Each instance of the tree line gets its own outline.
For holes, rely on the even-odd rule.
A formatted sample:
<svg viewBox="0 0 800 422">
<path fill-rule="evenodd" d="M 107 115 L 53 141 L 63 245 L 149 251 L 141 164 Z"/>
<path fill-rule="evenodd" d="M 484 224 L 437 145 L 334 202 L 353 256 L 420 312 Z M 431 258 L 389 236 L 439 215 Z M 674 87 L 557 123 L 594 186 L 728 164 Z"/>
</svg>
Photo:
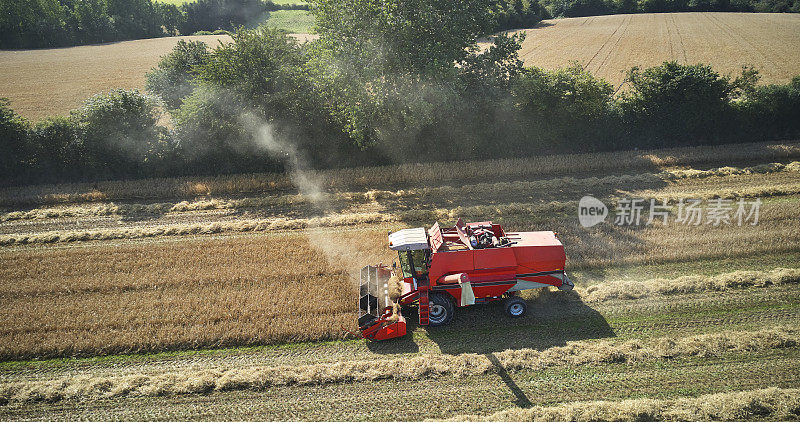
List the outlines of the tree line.
<svg viewBox="0 0 800 422">
<path fill-rule="evenodd" d="M 265 20 L 269 12 L 282 9 L 311 9 L 307 3 L 279 5 L 267 0 L 197 0 L 177 6 L 152 0 L 4 0 L 0 5 L 0 48 L 5 49 L 56 47 L 176 35 L 189 35 L 199 31 L 230 31 L 241 26 L 252 27 Z M 773 12 L 800 12 L 800 0 L 484 0 L 484 6 L 490 9 L 492 19 L 491 32 L 532 26 L 544 19 L 555 17 L 572 17 L 626 13 L 702 11 Z M 451 13 L 462 13 L 458 9 Z"/>
<path fill-rule="evenodd" d="M 551 16 L 575 17 L 614 14 L 677 12 L 747 12 L 770 13 L 800 13 L 800 0 L 540 0 L 543 6 Z"/>
<path fill-rule="evenodd" d="M 232 30 L 241 26 L 253 26 L 265 20 L 269 12 L 282 9 L 308 9 L 308 5 L 278 5 L 266 0 L 198 0 L 178 6 L 150 0 L 4 0 L 0 5 L 0 48 L 7 49 L 57 47 L 177 35 L 188 35 L 200 31 Z"/>
<path fill-rule="evenodd" d="M 0 104 L 0 147 L 5 153 L 0 176 L 6 184 L 282 171 L 287 157 L 302 157 L 304 165 L 319 168 L 428 161 L 464 160 L 787 139 L 800 136 L 800 76 L 782 85 L 758 85 L 758 72 L 746 67 L 736 76 L 721 75 L 708 65 L 669 62 L 647 69 L 631 68 L 621 93 L 576 65 L 556 71 L 524 66 L 517 55 L 524 35 L 497 35 L 485 52 L 476 43 L 495 25 L 495 10 L 478 0 L 315 0 L 314 11 L 321 38 L 303 45 L 281 31 L 263 27 L 235 32 L 232 42 L 210 48 L 201 42 L 180 42 L 147 76 L 147 93 L 117 90 L 94 97 L 69 116 L 32 124 L 19 117 L 7 103 Z"/>
</svg>

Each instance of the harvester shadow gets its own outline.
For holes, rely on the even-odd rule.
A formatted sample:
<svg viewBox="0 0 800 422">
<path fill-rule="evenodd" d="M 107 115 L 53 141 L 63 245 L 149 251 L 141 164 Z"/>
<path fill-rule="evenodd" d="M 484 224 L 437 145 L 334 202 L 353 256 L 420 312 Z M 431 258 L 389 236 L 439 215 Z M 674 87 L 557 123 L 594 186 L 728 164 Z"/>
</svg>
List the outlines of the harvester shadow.
<svg viewBox="0 0 800 422">
<path fill-rule="evenodd" d="M 492 364 L 496 373 L 506 385 L 515 397 L 514 403 L 519 407 L 526 408 L 533 406 L 527 396 L 511 377 L 505 368 L 493 353 L 489 353 L 485 355 Z"/>
<path fill-rule="evenodd" d="M 412 322 L 408 320 L 408 334 L 402 337 L 376 342 L 369 341 L 365 344 L 371 352 L 381 354 L 397 354 L 416 353 L 420 351 L 419 345 L 414 341 L 412 331 L 417 325 L 416 320 Z"/>
<path fill-rule="evenodd" d="M 527 315 L 514 320 L 505 314 L 501 303 L 463 308 L 458 308 L 453 321 L 448 326 L 427 328 L 427 337 L 437 344 L 442 353 L 453 354 L 469 353 L 488 354 L 509 349 L 521 349 L 526 348 L 540 350 L 563 345 L 570 341 L 615 337 L 615 333 L 606 320 L 600 313 L 585 304 L 575 292 L 555 291 L 544 291 L 539 297 L 529 300 Z"/>
</svg>

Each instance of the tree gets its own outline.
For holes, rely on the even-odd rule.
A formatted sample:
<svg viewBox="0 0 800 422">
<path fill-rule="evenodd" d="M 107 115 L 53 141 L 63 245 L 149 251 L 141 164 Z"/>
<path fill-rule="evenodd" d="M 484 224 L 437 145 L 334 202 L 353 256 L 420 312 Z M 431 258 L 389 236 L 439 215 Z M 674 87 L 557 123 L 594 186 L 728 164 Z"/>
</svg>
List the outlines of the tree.
<svg viewBox="0 0 800 422">
<path fill-rule="evenodd" d="M 10 179 L 19 177 L 21 171 L 26 170 L 30 167 L 30 152 L 27 133 L 28 127 L 28 123 L 11 109 L 9 101 L 4 98 L 0 98 L 0 150 L 4 152 L 0 156 L 0 179 L 4 182 L 10 181 Z"/>
<path fill-rule="evenodd" d="M 277 29 L 263 27 L 258 29 L 238 31 L 233 37 L 235 42 L 220 45 L 214 51 L 197 69 L 199 79 L 212 85 L 240 96 L 246 106 L 259 108 L 270 121 L 299 121 L 302 117 L 301 109 L 311 86 L 304 69 L 307 60 L 295 39 Z"/>
<path fill-rule="evenodd" d="M 630 90 L 623 96 L 620 105 L 631 125 L 637 128 L 645 139 L 653 141 L 658 145 L 670 138 L 670 144 L 694 144 L 701 139 L 721 139 L 732 117 L 730 101 L 740 92 L 741 79 L 732 82 L 730 77 L 720 75 L 707 65 L 683 65 L 673 61 L 643 71 L 638 68 L 631 69 L 628 73 L 626 81 L 631 84 Z M 752 74 L 746 70 L 741 78 L 748 79 Z"/>
<path fill-rule="evenodd" d="M 140 93 L 136 90 L 130 91 L 120 89 L 97 95 L 87 100 L 81 109 L 73 112 L 72 118 L 76 120 L 81 134 L 79 149 L 85 154 L 86 168 L 94 172 L 94 176 L 100 178 L 124 178 L 141 176 L 147 168 L 154 165 L 171 149 L 166 140 L 164 128 L 157 124 L 160 116 L 155 98 Z"/>
<path fill-rule="evenodd" d="M 315 16 L 316 29 L 320 36 L 320 42 L 331 52 L 335 63 L 369 75 L 382 74 L 406 73 L 431 76 L 449 72 L 455 63 L 464 59 L 467 54 L 467 48 L 474 45 L 479 37 L 488 33 L 492 28 L 491 3 L 479 0 L 313 0 L 312 12 Z"/>
<path fill-rule="evenodd" d="M 3 0 L 0 4 L 0 48 L 28 48 L 61 46 L 69 43 L 71 36 L 66 25 L 67 12 L 58 0 Z"/>
<path fill-rule="evenodd" d="M 181 104 L 184 98 L 191 94 L 194 88 L 195 69 L 204 64 L 210 56 L 207 45 L 200 41 L 189 41 L 179 40 L 170 53 L 162 57 L 156 68 L 146 74 L 146 89 L 150 92 L 160 96 L 170 109 L 177 109 Z"/>
<path fill-rule="evenodd" d="M 77 43 L 82 44 L 97 42 L 108 42 L 119 38 L 113 20 L 108 14 L 107 4 L 105 0 L 82 0 L 74 3 L 72 11 L 70 15 L 71 22 Z"/>
<path fill-rule="evenodd" d="M 478 0 L 314 0 L 312 9 L 320 39 L 312 47 L 312 66 L 319 70 L 315 73 L 336 105 L 331 112 L 352 138 L 364 148 L 381 142 L 385 148 L 397 149 L 398 144 L 407 151 L 421 146 L 418 137 L 424 134 L 431 136 L 431 130 L 460 112 L 459 98 L 465 91 L 463 73 L 475 70 L 483 72 L 487 69 L 486 62 L 478 64 L 477 38 L 490 33 L 495 23 L 495 2 Z M 510 58 L 494 55 L 494 59 L 500 64 Z M 503 50 L 516 57 L 516 51 Z"/>
<path fill-rule="evenodd" d="M 271 157 L 253 136 L 253 117 L 262 124 L 269 125 L 275 137 L 286 139 L 297 148 L 309 153 L 311 159 L 323 159 L 338 147 L 342 131 L 331 125 L 329 115 L 309 74 L 308 57 L 305 51 L 294 38 L 277 29 L 263 27 L 255 30 L 240 30 L 233 37 L 233 42 L 219 45 L 196 69 L 199 87 L 183 104 L 176 114 L 177 128 L 183 150 L 190 162 L 192 169 L 213 168 L 223 173 L 246 169 L 253 171 L 281 168 L 279 161 Z"/>
</svg>

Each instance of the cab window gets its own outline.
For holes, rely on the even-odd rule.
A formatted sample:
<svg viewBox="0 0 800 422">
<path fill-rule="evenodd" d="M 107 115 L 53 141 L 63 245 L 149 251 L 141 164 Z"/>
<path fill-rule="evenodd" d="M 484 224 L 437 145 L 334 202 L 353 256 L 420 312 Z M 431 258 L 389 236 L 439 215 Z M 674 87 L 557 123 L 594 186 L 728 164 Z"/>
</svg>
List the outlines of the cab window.
<svg viewBox="0 0 800 422">
<path fill-rule="evenodd" d="M 425 250 L 417 250 L 415 251 L 399 251 L 398 255 L 399 255 L 400 266 L 402 270 L 404 278 L 414 277 L 418 274 L 425 273 L 427 270 L 425 266 Z M 409 260 L 409 256 L 413 262 L 414 269 L 412 271 L 412 264 Z"/>
</svg>

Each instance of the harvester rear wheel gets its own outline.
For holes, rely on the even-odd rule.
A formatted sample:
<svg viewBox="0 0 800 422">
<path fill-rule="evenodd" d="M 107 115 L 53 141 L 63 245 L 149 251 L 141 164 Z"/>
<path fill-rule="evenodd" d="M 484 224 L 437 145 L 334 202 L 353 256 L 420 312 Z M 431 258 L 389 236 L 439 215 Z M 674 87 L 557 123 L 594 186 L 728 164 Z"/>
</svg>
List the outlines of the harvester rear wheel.
<svg viewBox="0 0 800 422">
<path fill-rule="evenodd" d="M 505 300 L 504 307 L 505 311 L 510 317 L 514 318 L 518 318 L 524 316 L 527 310 L 527 302 L 523 299 L 519 297 L 511 297 Z"/>
<path fill-rule="evenodd" d="M 447 324 L 452 320 L 454 313 L 454 306 L 452 301 L 445 294 L 439 293 L 431 293 L 429 296 L 430 305 L 429 312 L 429 326 L 439 326 Z"/>
</svg>

